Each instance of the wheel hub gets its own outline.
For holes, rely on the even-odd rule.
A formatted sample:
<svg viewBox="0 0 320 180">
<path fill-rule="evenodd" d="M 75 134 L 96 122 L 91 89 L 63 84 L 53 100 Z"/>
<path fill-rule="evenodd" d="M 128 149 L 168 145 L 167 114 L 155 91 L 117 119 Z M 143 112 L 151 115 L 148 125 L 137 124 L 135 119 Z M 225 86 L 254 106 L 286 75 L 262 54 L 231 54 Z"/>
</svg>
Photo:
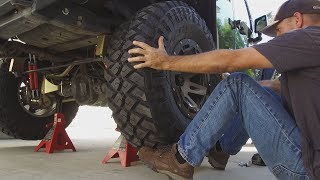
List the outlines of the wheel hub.
<svg viewBox="0 0 320 180">
<path fill-rule="evenodd" d="M 56 107 L 57 103 L 54 97 L 51 97 L 47 95 L 41 95 L 40 98 L 36 99 L 31 98 L 31 92 L 29 87 L 28 86 L 28 81 L 22 81 L 19 87 L 18 92 L 18 100 L 20 104 L 25 111 L 33 116 L 38 117 L 46 117 L 51 115 L 56 111 Z"/>
<path fill-rule="evenodd" d="M 182 73 L 176 72 L 170 72 L 171 85 L 176 102 L 180 110 L 183 114 L 189 118 L 193 118 L 200 109 L 204 103 L 207 97 L 208 86 L 209 84 L 209 75 L 199 74 Z M 201 53 L 202 51 L 198 44 L 194 40 L 188 39 L 182 39 L 174 48 L 173 54 L 178 55 L 189 55 Z"/>
</svg>

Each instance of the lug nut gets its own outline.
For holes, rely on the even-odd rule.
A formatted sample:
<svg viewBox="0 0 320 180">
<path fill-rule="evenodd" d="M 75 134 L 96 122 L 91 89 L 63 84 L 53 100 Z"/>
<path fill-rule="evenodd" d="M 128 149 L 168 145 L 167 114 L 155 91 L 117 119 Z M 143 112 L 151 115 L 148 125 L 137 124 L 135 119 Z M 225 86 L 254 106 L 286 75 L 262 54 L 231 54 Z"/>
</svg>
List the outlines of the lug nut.
<svg viewBox="0 0 320 180">
<path fill-rule="evenodd" d="M 65 15 L 69 15 L 70 12 L 68 8 L 64 8 L 62 11 L 63 14 Z"/>
</svg>

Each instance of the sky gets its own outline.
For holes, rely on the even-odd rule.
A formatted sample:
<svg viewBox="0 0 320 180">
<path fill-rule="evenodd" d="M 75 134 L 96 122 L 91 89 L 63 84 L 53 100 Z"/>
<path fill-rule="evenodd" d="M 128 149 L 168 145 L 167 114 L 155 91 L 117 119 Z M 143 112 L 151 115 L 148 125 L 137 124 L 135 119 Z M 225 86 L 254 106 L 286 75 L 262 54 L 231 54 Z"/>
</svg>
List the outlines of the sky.
<svg viewBox="0 0 320 180">
<path fill-rule="evenodd" d="M 283 2 L 285 2 L 285 0 L 248 0 L 249 5 L 250 5 L 253 17 L 256 18 L 266 14 L 272 11 L 276 11 Z"/>
</svg>

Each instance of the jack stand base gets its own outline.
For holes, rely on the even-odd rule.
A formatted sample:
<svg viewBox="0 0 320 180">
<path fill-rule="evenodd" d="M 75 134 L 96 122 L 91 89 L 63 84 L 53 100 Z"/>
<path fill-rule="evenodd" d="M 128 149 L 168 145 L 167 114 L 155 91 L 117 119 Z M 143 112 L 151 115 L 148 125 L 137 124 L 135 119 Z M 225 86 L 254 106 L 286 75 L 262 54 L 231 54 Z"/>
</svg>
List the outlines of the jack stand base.
<svg viewBox="0 0 320 180">
<path fill-rule="evenodd" d="M 46 153 L 48 153 L 49 154 L 54 152 L 54 150 L 58 150 L 59 151 L 67 149 L 72 149 L 73 151 L 77 151 L 76 150 L 74 146 L 66 132 L 64 126 L 65 122 L 64 117 L 64 115 L 60 113 L 55 113 L 54 117 L 54 121 L 53 126 L 49 131 L 42 141 L 40 143 L 34 150 L 36 153 L 39 149 L 44 148 L 45 148 Z"/>
<path fill-rule="evenodd" d="M 104 164 L 108 162 L 111 158 L 120 158 L 121 165 L 124 167 L 127 167 L 131 165 L 131 162 L 134 162 L 139 160 L 139 158 L 137 154 L 138 152 L 138 150 L 128 143 L 123 135 L 120 135 L 119 137 L 113 146 L 113 148 L 111 149 L 103 160 L 102 163 Z"/>
</svg>

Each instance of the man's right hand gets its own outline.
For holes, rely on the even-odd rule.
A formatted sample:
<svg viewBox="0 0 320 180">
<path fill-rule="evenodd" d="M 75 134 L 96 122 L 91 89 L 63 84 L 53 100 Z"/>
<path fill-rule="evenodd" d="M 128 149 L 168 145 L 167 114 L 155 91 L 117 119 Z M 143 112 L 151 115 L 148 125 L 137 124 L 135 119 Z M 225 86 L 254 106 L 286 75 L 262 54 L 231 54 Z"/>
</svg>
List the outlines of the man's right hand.
<svg viewBox="0 0 320 180">
<path fill-rule="evenodd" d="M 273 90 L 279 94 L 280 94 L 281 90 L 281 85 L 279 80 L 277 79 L 275 80 L 266 80 L 258 81 L 259 84 L 264 87 L 267 87 Z"/>
</svg>

